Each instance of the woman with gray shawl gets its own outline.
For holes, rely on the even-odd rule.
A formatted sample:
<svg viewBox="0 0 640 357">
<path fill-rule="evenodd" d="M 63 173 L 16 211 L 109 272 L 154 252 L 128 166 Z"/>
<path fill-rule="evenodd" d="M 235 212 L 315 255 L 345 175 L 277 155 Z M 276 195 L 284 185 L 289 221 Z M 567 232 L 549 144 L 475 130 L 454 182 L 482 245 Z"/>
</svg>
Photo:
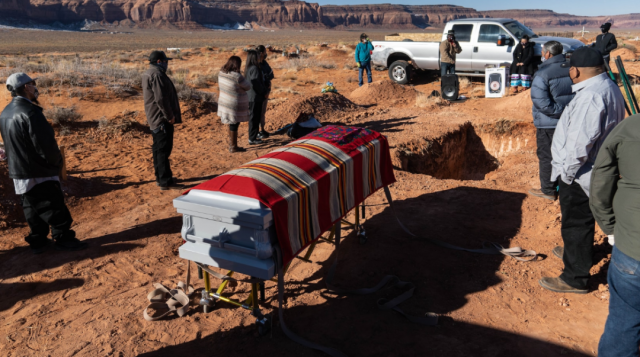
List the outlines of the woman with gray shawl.
<svg viewBox="0 0 640 357">
<path fill-rule="evenodd" d="M 246 79 L 240 72 L 242 61 L 238 56 L 232 56 L 220 71 L 218 76 L 219 92 L 218 109 L 217 114 L 221 119 L 222 123 L 228 125 L 229 145 L 228 151 L 232 153 L 247 151 L 243 148 L 237 146 L 238 127 L 241 122 L 248 122 L 250 117 L 249 108 L 249 99 L 247 93 L 251 88 L 251 82 Z"/>
</svg>

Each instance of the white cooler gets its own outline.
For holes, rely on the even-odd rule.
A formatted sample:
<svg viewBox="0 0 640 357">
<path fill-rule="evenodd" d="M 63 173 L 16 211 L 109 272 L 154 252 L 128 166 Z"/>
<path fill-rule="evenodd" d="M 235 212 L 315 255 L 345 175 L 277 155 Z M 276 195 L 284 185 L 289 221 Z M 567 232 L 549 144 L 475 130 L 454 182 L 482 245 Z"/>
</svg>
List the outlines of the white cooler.
<svg viewBox="0 0 640 357">
<path fill-rule="evenodd" d="M 218 192 L 199 190 L 192 190 L 188 193 L 173 200 L 174 206 L 179 213 L 183 214 L 183 225 L 181 234 L 186 243 L 179 248 L 180 257 L 186 259 L 262 279 L 270 279 L 276 275 L 277 269 L 274 259 L 274 252 L 273 245 L 277 244 L 275 229 L 271 210 L 260 202 L 254 199 Z"/>
</svg>

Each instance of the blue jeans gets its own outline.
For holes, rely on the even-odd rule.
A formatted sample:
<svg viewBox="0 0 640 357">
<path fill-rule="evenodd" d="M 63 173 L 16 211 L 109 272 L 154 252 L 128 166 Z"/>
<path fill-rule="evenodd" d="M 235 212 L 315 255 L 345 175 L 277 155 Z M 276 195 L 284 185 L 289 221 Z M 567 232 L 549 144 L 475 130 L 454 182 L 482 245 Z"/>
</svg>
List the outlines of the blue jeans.
<svg viewBox="0 0 640 357">
<path fill-rule="evenodd" d="M 367 75 L 368 83 L 371 83 L 372 81 L 371 66 L 371 62 L 362 62 L 359 64 L 361 64 L 359 68 L 359 86 L 363 86 L 363 71 L 367 70 Z"/>
<path fill-rule="evenodd" d="M 598 357 L 638 357 L 640 340 L 640 262 L 624 254 L 614 246 L 608 272 L 608 278 L 610 297 L 609 312 L 604 331 L 599 343 L 598 352 Z"/>
<path fill-rule="evenodd" d="M 444 75 L 449 74 L 455 74 L 455 64 L 453 64 L 441 62 L 441 77 L 444 77 Z"/>
</svg>

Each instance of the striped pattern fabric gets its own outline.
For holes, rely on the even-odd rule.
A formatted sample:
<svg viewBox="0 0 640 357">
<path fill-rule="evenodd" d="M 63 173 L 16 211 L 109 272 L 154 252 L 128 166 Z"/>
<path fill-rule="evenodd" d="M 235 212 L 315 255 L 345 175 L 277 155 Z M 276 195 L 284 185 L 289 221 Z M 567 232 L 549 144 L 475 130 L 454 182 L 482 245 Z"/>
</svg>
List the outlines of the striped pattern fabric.
<svg viewBox="0 0 640 357">
<path fill-rule="evenodd" d="M 223 124 L 232 124 L 249 121 L 249 101 L 247 92 L 251 87 L 251 83 L 239 73 L 235 72 L 225 73 L 219 71 L 218 78 L 219 89 L 218 108 L 217 113 Z"/>
<path fill-rule="evenodd" d="M 288 145 L 193 188 L 216 191 L 258 199 L 272 210 L 279 244 L 283 253 L 283 263 L 287 263 L 366 198 L 382 187 L 394 182 L 388 143 L 385 137 L 376 132 L 360 128 L 350 128 L 345 131 L 345 127 L 327 126 Z"/>
</svg>

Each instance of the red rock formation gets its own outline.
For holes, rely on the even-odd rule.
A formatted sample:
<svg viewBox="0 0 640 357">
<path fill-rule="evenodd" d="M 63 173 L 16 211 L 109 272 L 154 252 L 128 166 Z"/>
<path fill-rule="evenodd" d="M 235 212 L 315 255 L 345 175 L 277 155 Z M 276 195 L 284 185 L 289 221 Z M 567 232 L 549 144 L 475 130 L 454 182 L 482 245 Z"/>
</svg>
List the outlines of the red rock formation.
<svg viewBox="0 0 640 357">
<path fill-rule="evenodd" d="M 69 23 L 86 20 L 114 22 L 119 21 L 131 21 L 137 23 L 145 23 L 161 21 L 173 23 L 193 23 L 222 25 L 227 23 L 248 22 L 274 27 L 381 27 L 390 28 L 441 27 L 448 21 L 461 18 L 480 17 L 502 17 L 515 18 L 533 28 L 571 26 L 583 26 L 596 27 L 606 21 L 612 22 L 615 27 L 640 27 L 640 14 L 633 14 L 605 17 L 588 17 L 560 14 L 547 10 L 512 10 L 479 12 L 473 9 L 449 5 L 427 5 L 415 6 L 388 4 L 343 6 L 319 6 L 318 4 L 295 0 L 284 1 L 280 0 L 0 0 L 0 17 L 27 18 L 47 23 L 57 21 Z"/>
</svg>

